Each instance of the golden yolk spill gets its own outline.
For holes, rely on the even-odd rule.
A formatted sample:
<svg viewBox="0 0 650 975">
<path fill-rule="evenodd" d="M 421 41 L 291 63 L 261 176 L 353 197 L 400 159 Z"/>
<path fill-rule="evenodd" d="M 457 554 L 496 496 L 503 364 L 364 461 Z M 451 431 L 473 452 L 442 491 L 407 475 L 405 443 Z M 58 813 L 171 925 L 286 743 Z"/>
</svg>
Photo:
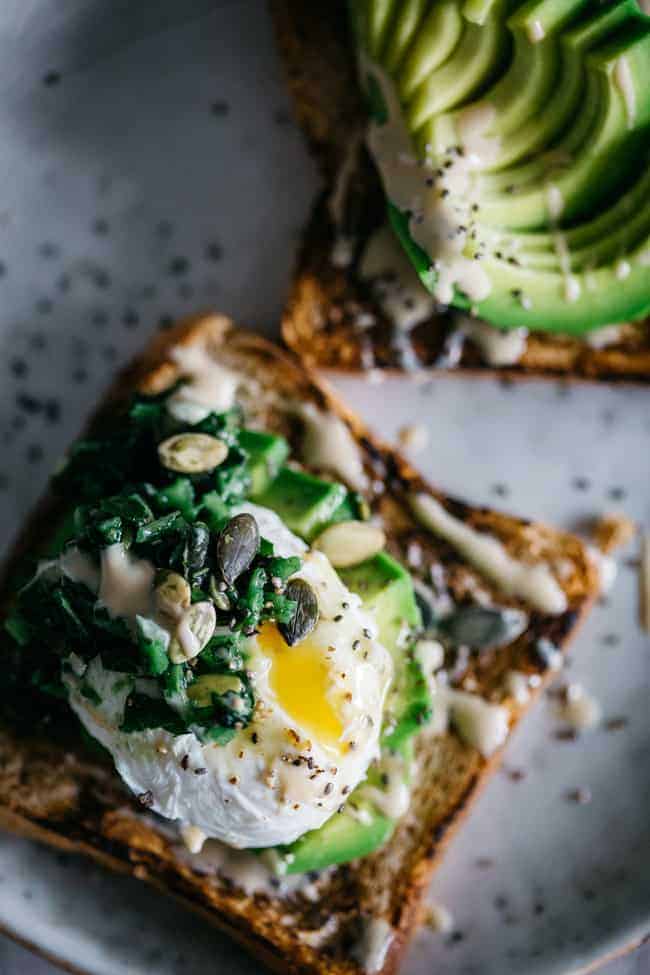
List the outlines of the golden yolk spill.
<svg viewBox="0 0 650 975">
<path fill-rule="evenodd" d="M 341 736 L 343 732 L 343 724 L 328 695 L 331 686 L 330 669 L 322 649 L 313 645 L 308 638 L 292 648 L 288 646 L 275 625 L 267 622 L 261 626 L 257 641 L 261 650 L 271 663 L 269 679 L 271 687 L 285 712 L 293 718 L 303 731 L 308 732 L 322 745 L 342 750 Z"/>
</svg>

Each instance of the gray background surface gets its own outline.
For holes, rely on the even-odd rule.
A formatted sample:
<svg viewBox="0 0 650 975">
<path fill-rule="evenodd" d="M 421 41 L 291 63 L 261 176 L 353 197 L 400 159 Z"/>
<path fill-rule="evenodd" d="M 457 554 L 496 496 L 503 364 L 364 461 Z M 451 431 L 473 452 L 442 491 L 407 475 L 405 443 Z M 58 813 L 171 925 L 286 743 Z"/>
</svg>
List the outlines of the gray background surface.
<svg viewBox="0 0 650 975">
<path fill-rule="evenodd" d="M 125 362 L 157 325 L 196 309 L 217 307 L 264 331 L 272 332 L 280 311 L 298 235 L 318 181 L 289 115 L 262 0 L 183 0 L 4 0 L 0 12 L 1 91 L 0 114 L 0 431 L 4 461 L 0 476 L 0 541 L 6 541 L 43 486 L 45 477 L 118 365 Z M 451 417 L 438 432 L 443 471 L 472 497 L 489 496 L 490 461 L 473 485 L 454 463 L 454 439 L 466 420 L 452 394 L 446 398 Z M 45 975 L 52 967 L 0 938 L 1 975 Z M 602 969 L 609 975 L 637 975 L 650 970 L 650 947 Z M 622 402 L 605 390 L 584 395 L 583 408 L 621 412 Z M 527 511 L 526 466 L 505 473 L 512 481 L 513 507 Z M 488 388 L 470 391 L 480 411 L 504 407 Z M 530 417 L 539 409 L 533 388 L 516 393 Z M 582 509 L 567 498 L 562 515 L 571 521 Z M 29 878 L 16 873 L 1 880 L 19 889 Z M 602 483 L 612 484 L 621 471 L 602 471 Z M 642 399 L 632 393 L 629 409 L 639 410 Z M 429 411 L 433 429 L 439 396 Z M 448 958 L 444 971 L 456 971 Z"/>
</svg>

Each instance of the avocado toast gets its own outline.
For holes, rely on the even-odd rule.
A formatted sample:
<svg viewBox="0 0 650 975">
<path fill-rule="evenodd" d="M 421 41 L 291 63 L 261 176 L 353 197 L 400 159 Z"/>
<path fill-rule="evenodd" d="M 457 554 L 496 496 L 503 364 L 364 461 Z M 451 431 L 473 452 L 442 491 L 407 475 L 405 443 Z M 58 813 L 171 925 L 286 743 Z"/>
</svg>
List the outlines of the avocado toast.
<svg viewBox="0 0 650 975">
<path fill-rule="evenodd" d="M 355 39 L 344 2 L 315 13 L 289 0 L 277 0 L 273 5 L 277 33 L 297 111 L 330 187 L 317 203 L 305 235 L 284 324 L 286 342 L 309 361 L 333 368 L 422 367 L 506 370 L 516 376 L 542 374 L 645 381 L 650 373 L 650 329 L 643 317 L 650 299 L 647 180 L 649 139 L 646 73 L 650 64 L 650 26 L 634 0 L 602 8 L 588 5 L 509 5 L 509 18 L 500 7 L 447 4 L 349 4 L 359 21 Z M 444 184 L 452 173 L 458 190 L 458 158 L 434 147 L 456 141 L 466 156 L 496 153 L 460 195 L 458 222 L 464 243 L 477 254 L 464 296 L 456 287 L 443 296 L 428 253 L 413 239 L 420 218 L 425 229 L 444 219 L 425 194 L 456 200 Z M 387 108 L 398 118 L 392 86 L 399 92 L 407 126 L 406 176 L 384 162 L 398 142 Z M 385 200 L 405 200 L 413 172 L 421 172 L 424 217 Z M 477 51 L 485 40 L 485 56 L 470 61 L 482 78 L 461 69 L 471 34 Z M 365 92 L 361 91 L 354 44 L 360 48 Z M 583 118 L 582 105 L 594 107 L 599 120 Z M 592 172 L 591 167 L 606 166 L 609 183 Z M 496 112 L 488 137 L 482 129 Z M 433 56 L 443 58 L 437 76 Z M 599 95 L 589 96 L 588 85 L 597 86 Z"/>
<path fill-rule="evenodd" d="M 63 492 L 49 494 L 31 519 L 6 566 L 2 610 L 9 623 L 3 646 L 8 656 L 0 820 L 5 827 L 70 850 L 79 850 L 179 897 L 279 972 L 394 972 L 418 918 L 419 902 L 433 865 L 477 789 L 496 762 L 509 728 L 559 664 L 560 653 L 599 589 L 599 568 L 582 543 L 571 535 L 447 498 L 430 488 L 396 453 L 378 442 L 292 356 L 212 315 L 161 334 L 141 361 L 119 379 L 62 475 Z M 376 637 L 390 650 L 400 681 L 387 696 L 379 762 L 373 762 L 359 802 L 334 778 L 323 778 L 317 801 L 336 795 L 337 809 L 317 828 L 286 844 L 256 842 L 253 855 L 210 839 L 199 854 L 201 835 L 212 828 L 164 805 L 161 778 L 142 791 L 133 784 L 143 769 L 127 772 L 114 735 L 88 719 L 103 706 L 84 628 L 90 627 L 92 652 L 123 655 L 114 667 L 131 682 L 120 735 L 153 733 L 165 763 L 173 758 L 193 787 L 212 778 L 193 751 L 174 751 L 188 729 L 217 752 L 256 733 L 249 698 L 253 653 L 243 670 L 234 634 L 253 641 L 271 624 L 281 628 L 288 652 L 296 652 L 319 631 L 304 593 L 290 596 L 297 563 L 313 554 L 330 560 L 351 595 L 326 623 L 334 627 L 347 612 L 369 612 L 375 632 L 358 637 L 361 653 L 377 654 Z M 103 612 L 118 597 L 101 588 L 99 610 L 81 589 L 80 550 L 101 564 L 109 547 L 128 544 L 141 560 L 145 550 L 163 576 L 155 575 L 155 598 L 170 600 L 191 581 L 188 611 L 210 601 L 219 622 L 226 611 L 236 620 L 229 633 L 211 631 L 206 645 L 170 640 L 144 620 L 126 634 L 120 616 Z M 263 521 L 260 508 L 273 513 L 304 542 L 296 558 L 258 543 L 254 560 L 238 575 L 248 545 L 223 541 L 234 534 L 231 501 L 254 513 L 266 537 L 274 518 Z M 109 432 L 118 432 L 128 464 L 145 465 L 151 490 L 105 495 L 121 456 Z M 230 446 L 216 485 L 204 483 L 202 463 L 215 464 L 213 437 Z M 37 599 L 15 595 L 36 555 L 41 558 Z M 51 626 L 63 665 L 59 678 L 42 643 L 42 625 Z M 166 422 L 165 438 L 154 437 L 165 474 L 151 472 L 151 423 Z M 79 510 L 78 501 L 93 492 L 92 471 L 102 490 Z M 299 761 L 298 743 L 287 741 L 282 752 Z M 183 688 L 193 708 L 173 710 Z M 294 773 L 317 773 L 306 756 Z M 315 582 L 323 617 L 329 617 L 324 593 Z M 213 408 L 196 411 L 208 388 Z M 303 678 L 309 711 L 319 710 Z M 221 567 L 223 587 L 212 582 L 216 564 Z M 202 542 L 204 524 L 210 534 L 208 558 Z M 72 719 L 69 700 L 89 735 Z M 71 505 L 78 508 L 73 526 L 67 520 Z M 97 740 L 111 751 L 121 776 Z M 171 684 L 156 694 L 155 681 Z"/>
</svg>

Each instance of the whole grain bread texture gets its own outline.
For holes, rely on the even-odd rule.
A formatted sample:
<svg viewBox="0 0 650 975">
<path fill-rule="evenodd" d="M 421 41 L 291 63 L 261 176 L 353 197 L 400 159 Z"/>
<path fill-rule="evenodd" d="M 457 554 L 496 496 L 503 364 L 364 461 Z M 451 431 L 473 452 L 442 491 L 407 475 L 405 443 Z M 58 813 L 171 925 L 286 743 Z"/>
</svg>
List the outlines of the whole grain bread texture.
<svg viewBox="0 0 650 975">
<path fill-rule="evenodd" d="M 435 864 L 473 799 L 499 759 L 486 760 L 451 731 L 435 737 L 424 729 L 417 739 L 417 770 L 410 809 L 385 847 L 365 859 L 323 872 L 306 890 L 265 889 L 246 893 L 232 878 L 200 871 L 167 823 L 150 816 L 126 790 L 110 764 L 94 756 L 74 734 L 59 743 L 53 729 L 34 735 L 6 723 L 0 725 L 0 826 L 60 848 L 85 854 L 117 871 L 131 874 L 174 896 L 238 942 L 276 972 L 306 975 L 357 975 L 364 970 L 358 949 L 365 922 L 380 917 L 392 927 L 392 939 L 380 975 L 394 974 L 418 922 L 421 899 Z M 468 663 L 466 674 L 481 695 L 506 705 L 514 725 L 524 708 L 503 692 L 504 675 L 512 669 L 541 678 L 534 697 L 551 674 L 537 642 L 544 637 L 564 649 L 598 590 L 598 572 L 583 543 L 575 537 L 538 524 L 450 499 L 429 486 L 394 450 L 374 439 L 354 416 L 290 354 L 259 337 L 236 329 L 225 317 L 210 315 L 181 324 L 157 336 L 140 360 L 118 378 L 90 427 L 100 424 L 137 390 L 152 393 L 161 391 L 178 379 L 178 368 L 168 357 L 176 344 L 201 343 L 217 361 L 240 372 L 243 379 L 241 400 L 247 421 L 284 433 L 299 450 L 300 429 L 286 402 L 307 401 L 342 418 L 354 436 L 371 485 L 368 499 L 374 514 L 385 522 L 391 552 L 407 562 L 414 545 L 418 548 L 418 574 L 435 573 L 456 601 L 479 590 L 498 605 L 522 606 L 530 612 L 528 629 L 512 643 Z M 560 616 L 546 616 L 505 595 L 460 559 L 454 549 L 415 523 L 406 499 L 413 490 L 431 492 L 445 508 L 471 526 L 498 538 L 512 555 L 528 561 L 544 560 L 551 566 L 567 596 L 567 609 Z M 62 511 L 51 493 L 39 505 L 20 536 L 3 570 L 0 611 L 4 615 L 11 601 L 12 582 L 26 557 L 33 556 Z"/>
<path fill-rule="evenodd" d="M 288 345 L 310 364 L 337 370 L 427 368 L 467 371 L 516 377 L 541 376 L 613 381 L 650 382 L 650 320 L 631 323 L 620 329 L 617 339 L 600 348 L 584 339 L 537 331 L 529 334 L 523 353 L 515 365 L 491 366 L 471 337 L 449 349 L 454 340 L 455 314 L 435 311 L 409 333 L 410 349 L 405 362 L 404 341 L 358 274 L 359 259 L 370 236 L 386 219 L 385 202 L 374 165 L 362 146 L 366 117 L 359 90 L 347 21 L 345 0 L 316 5 L 294 0 L 270 0 L 276 35 L 297 117 L 323 173 L 326 190 L 316 202 L 306 228 L 283 321 L 283 335 Z M 334 257 L 341 236 L 345 237 L 349 253 L 342 263 Z M 333 220 L 331 204 L 336 197 L 337 218 Z"/>
</svg>

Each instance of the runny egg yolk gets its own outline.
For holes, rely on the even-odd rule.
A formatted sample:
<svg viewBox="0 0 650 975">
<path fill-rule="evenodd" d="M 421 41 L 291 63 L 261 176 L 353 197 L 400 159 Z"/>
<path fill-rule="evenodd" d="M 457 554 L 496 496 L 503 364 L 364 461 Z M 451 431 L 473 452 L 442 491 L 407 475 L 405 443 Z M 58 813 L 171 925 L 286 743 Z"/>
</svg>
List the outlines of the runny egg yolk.
<svg viewBox="0 0 650 975">
<path fill-rule="evenodd" d="M 322 649 L 310 642 L 309 637 L 293 647 L 288 646 L 276 626 L 265 622 L 261 627 L 257 639 L 260 650 L 271 663 L 269 678 L 270 686 L 283 710 L 290 716 L 303 731 L 308 733 L 323 746 L 342 752 L 344 748 L 341 738 L 343 731 L 343 723 L 337 710 L 332 701 L 330 667 Z"/>
</svg>

